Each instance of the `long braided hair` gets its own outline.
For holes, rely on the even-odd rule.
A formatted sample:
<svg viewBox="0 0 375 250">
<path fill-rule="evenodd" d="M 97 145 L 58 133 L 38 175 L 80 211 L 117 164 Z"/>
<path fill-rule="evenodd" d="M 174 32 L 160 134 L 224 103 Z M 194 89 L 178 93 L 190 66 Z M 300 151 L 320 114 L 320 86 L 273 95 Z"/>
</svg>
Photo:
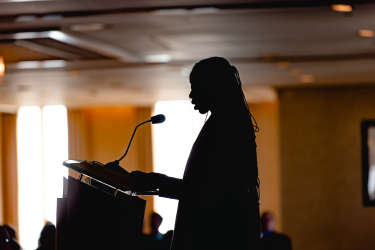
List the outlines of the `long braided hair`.
<svg viewBox="0 0 375 250">
<path fill-rule="evenodd" d="M 258 166 L 256 156 L 256 151 L 255 132 L 259 132 L 259 127 L 258 127 L 255 119 L 251 113 L 249 108 L 244 94 L 242 89 L 242 85 L 239 73 L 236 67 L 231 65 L 226 59 L 219 57 L 213 57 L 202 60 L 195 65 L 191 74 L 190 75 L 190 82 L 197 80 L 198 75 L 201 79 L 202 76 L 207 77 L 202 81 L 205 81 L 207 85 L 216 85 L 222 83 L 226 85 L 218 87 L 231 91 L 236 96 L 236 100 L 243 106 L 242 110 L 244 110 L 248 116 L 246 120 L 251 124 L 253 132 L 251 133 L 252 135 L 253 141 L 249 143 L 254 143 L 251 148 L 253 151 L 254 159 L 252 168 L 253 174 L 254 179 L 257 190 L 258 198 L 258 203 L 260 198 L 260 188 L 259 190 L 260 183 L 259 179 Z M 203 69 L 205 70 L 205 74 L 198 74 L 200 73 L 195 74 L 192 72 L 198 72 Z"/>
<path fill-rule="evenodd" d="M 238 84 L 240 92 L 242 95 L 243 100 L 246 106 L 246 109 L 249 116 L 251 120 L 252 125 L 254 132 L 254 142 L 255 146 L 254 150 L 256 150 L 256 143 L 255 138 L 256 140 L 255 132 L 259 132 L 259 128 L 256 121 L 254 117 L 251 113 L 249 107 L 242 89 L 242 84 L 240 78 L 239 73 L 236 67 L 234 66 L 230 66 L 233 68 L 234 74 Z M 260 198 L 260 184 L 258 167 L 257 160 L 256 161 L 256 185 L 258 197 L 258 202 Z M 252 122 L 253 120 L 254 122 L 254 123 Z"/>
</svg>

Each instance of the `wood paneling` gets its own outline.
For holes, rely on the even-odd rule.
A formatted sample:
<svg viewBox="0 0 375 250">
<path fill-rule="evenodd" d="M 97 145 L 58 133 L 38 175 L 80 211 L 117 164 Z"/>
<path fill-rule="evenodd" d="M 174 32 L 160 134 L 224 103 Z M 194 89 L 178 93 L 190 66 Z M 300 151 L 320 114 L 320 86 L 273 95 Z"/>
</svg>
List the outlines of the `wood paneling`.
<svg viewBox="0 0 375 250">
<path fill-rule="evenodd" d="M 17 158 L 16 135 L 16 115 L 12 114 L 6 114 L 2 113 L 4 114 L 0 114 L 1 122 L 1 153 L 0 157 L 1 163 L 1 178 L 2 194 L 3 216 L 3 223 L 12 225 L 18 230 L 18 192 L 17 169 Z"/>
</svg>

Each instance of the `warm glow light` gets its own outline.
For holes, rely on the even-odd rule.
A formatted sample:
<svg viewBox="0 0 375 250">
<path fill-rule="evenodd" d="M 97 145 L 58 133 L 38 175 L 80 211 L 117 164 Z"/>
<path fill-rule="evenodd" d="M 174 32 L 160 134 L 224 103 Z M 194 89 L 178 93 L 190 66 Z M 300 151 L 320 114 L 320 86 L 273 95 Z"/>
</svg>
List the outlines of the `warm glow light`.
<svg viewBox="0 0 375 250">
<path fill-rule="evenodd" d="M 43 206 L 43 177 L 42 138 L 42 128 L 41 111 L 38 106 L 26 106 L 20 108 L 18 113 L 17 128 L 18 167 L 18 198 L 19 230 L 20 244 L 24 250 L 32 250 L 37 249 L 39 236 L 40 232 L 44 225 Z"/>
<path fill-rule="evenodd" d="M 290 62 L 286 61 L 280 61 L 276 63 L 277 68 L 282 69 L 286 69 L 290 67 Z"/>
<path fill-rule="evenodd" d="M 202 115 L 193 109 L 193 105 L 188 101 L 162 101 L 155 104 L 155 114 L 163 114 L 166 116 L 166 120 L 163 124 L 153 125 L 154 139 L 155 172 L 162 173 L 172 177 L 182 178 L 186 163 L 192 146 L 204 123 L 205 115 Z M 178 202 L 177 200 L 155 197 L 155 210 L 164 218 L 160 228 L 160 233 L 165 233 L 169 230 L 173 230 L 176 216 Z"/>
<path fill-rule="evenodd" d="M 43 108 L 42 122 L 43 120 L 43 163 L 44 177 L 43 175 L 44 183 L 44 216 L 46 220 L 56 224 L 56 199 L 62 197 L 63 191 L 63 176 L 68 177 L 68 169 L 61 165 L 63 161 L 68 159 L 68 138 L 67 115 L 67 110 L 65 106 L 61 105 L 48 105 Z"/>
<path fill-rule="evenodd" d="M 375 35 L 375 34 L 373 30 L 359 30 L 358 33 L 359 36 L 364 37 L 374 37 Z"/>
<path fill-rule="evenodd" d="M 331 9 L 335 11 L 342 12 L 350 12 L 352 11 L 352 7 L 351 5 L 341 4 L 335 4 L 331 6 Z"/>
<path fill-rule="evenodd" d="M 0 57 L 0 77 L 2 77 L 3 76 L 5 72 L 5 68 L 4 59 L 1 55 Z"/>
<path fill-rule="evenodd" d="M 315 81 L 315 79 L 314 75 L 308 74 L 303 74 L 301 75 L 300 76 L 300 82 L 305 83 L 310 83 Z"/>
</svg>

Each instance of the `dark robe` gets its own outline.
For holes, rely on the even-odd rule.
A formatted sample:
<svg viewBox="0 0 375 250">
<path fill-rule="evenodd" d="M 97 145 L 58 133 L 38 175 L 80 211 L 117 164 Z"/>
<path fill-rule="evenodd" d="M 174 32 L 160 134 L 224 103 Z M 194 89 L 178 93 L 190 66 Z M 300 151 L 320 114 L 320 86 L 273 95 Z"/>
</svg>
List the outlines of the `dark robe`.
<svg viewBox="0 0 375 250">
<path fill-rule="evenodd" d="M 265 236 L 261 239 L 264 247 L 264 250 L 292 250 L 292 246 L 290 238 L 286 235 L 274 232 L 271 233 Z"/>
<path fill-rule="evenodd" d="M 248 115 L 233 114 L 222 117 L 213 113 L 203 127 L 192 148 L 182 180 L 165 176 L 165 185 L 159 189 L 167 197 L 179 199 L 172 245 L 171 250 L 247 249 L 262 250 L 260 238 L 260 221 L 258 197 L 254 179 L 256 179 L 256 162 L 255 139 L 252 124 Z"/>
</svg>

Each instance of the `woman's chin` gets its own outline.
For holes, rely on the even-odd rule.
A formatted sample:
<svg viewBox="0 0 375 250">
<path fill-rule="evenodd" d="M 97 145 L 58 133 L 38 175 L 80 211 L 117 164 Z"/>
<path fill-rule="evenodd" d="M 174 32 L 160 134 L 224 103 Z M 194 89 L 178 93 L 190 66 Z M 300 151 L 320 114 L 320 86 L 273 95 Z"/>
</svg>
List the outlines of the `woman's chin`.
<svg viewBox="0 0 375 250">
<path fill-rule="evenodd" d="M 205 110 L 199 109 L 199 113 L 201 114 L 205 114 L 209 111 L 207 110 Z"/>
</svg>

